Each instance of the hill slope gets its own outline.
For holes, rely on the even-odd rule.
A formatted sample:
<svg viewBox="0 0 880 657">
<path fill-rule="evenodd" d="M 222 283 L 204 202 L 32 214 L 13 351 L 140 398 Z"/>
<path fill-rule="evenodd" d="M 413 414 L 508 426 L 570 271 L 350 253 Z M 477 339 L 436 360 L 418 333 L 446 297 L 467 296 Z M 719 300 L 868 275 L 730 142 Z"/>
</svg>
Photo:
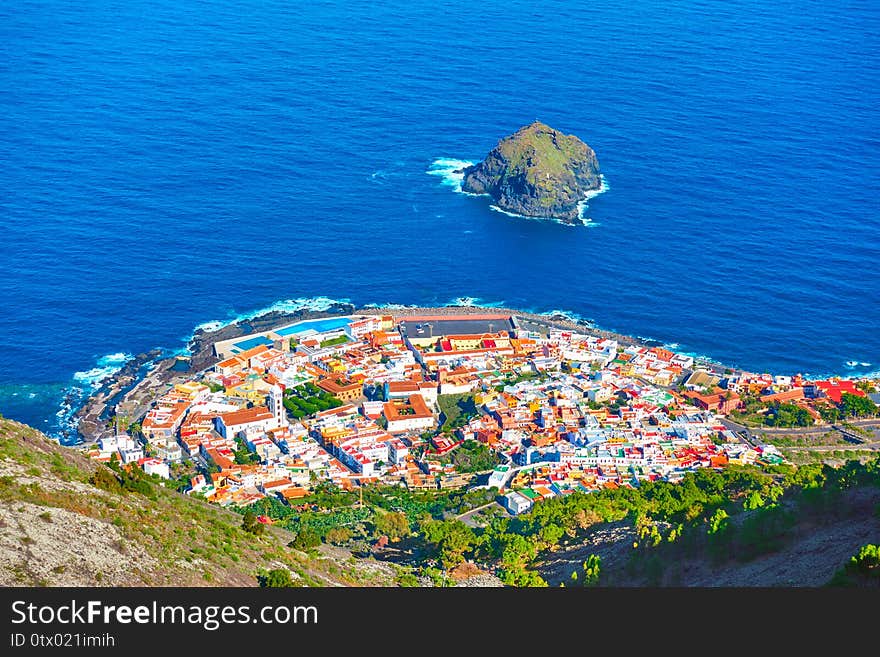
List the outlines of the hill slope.
<svg viewBox="0 0 880 657">
<path fill-rule="evenodd" d="M 631 522 L 625 521 L 599 525 L 577 544 L 547 555 L 536 565 L 540 573 L 552 586 L 563 582 L 572 586 L 571 576 L 591 554 L 599 555 L 602 566 L 601 586 L 765 587 L 770 586 L 818 587 L 828 584 L 836 574 L 863 545 L 880 542 L 880 518 L 875 511 L 880 503 L 880 488 L 861 487 L 845 491 L 835 499 L 834 510 L 821 514 L 794 513 L 794 522 L 780 534 L 774 549 L 752 556 L 733 548 L 728 555 L 718 555 L 703 539 L 685 545 L 661 545 L 656 550 L 640 551 L 633 548 L 641 542 Z"/>
<path fill-rule="evenodd" d="M 145 481 L 144 493 L 121 490 L 111 492 L 94 484 L 96 472 L 112 483 L 114 472 L 68 448 L 61 447 L 36 430 L 13 421 L 0 419 L 0 586 L 31 585 L 72 586 L 257 586 L 259 569 L 287 568 L 299 584 L 325 586 L 393 583 L 394 572 L 381 572 L 375 563 L 353 560 L 340 570 L 338 561 L 313 556 L 285 547 L 293 535 L 274 527 L 260 536 L 243 531 L 239 515 L 180 494 L 151 481 Z"/>
</svg>

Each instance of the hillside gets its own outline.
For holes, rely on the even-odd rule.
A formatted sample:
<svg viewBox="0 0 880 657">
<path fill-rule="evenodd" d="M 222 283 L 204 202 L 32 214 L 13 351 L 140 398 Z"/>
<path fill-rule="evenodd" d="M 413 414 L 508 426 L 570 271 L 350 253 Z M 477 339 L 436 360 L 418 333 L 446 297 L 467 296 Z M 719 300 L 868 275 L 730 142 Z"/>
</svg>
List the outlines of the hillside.
<svg viewBox="0 0 880 657">
<path fill-rule="evenodd" d="M 772 544 L 761 550 L 734 549 L 728 554 L 720 554 L 708 535 L 678 544 L 661 544 L 652 549 L 645 545 L 635 548 L 641 541 L 632 522 L 623 521 L 596 526 L 583 540 L 563 550 L 546 554 L 535 566 L 549 585 L 572 585 L 571 572 L 580 570 L 591 554 L 601 558 L 601 573 L 598 584 L 605 586 L 765 587 L 770 586 L 814 587 L 828 585 L 844 565 L 863 545 L 880 543 L 880 516 L 876 512 L 880 498 L 880 488 L 861 487 L 845 491 L 837 498 L 834 513 L 800 513 L 789 504 L 794 519 L 773 538 Z M 741 527 L 749 513 L 733 521 Z"/>
<path fill-rule="evenodd" d="M 576 136 L 568 135 L 536 121 L 501 140 L 482 162 L 464 169 L 462 188 L 466 192 L 491 195 L 501 209 L 526 216 L 556 218 L 569 223 L 580 222 L 578 205 L 591 190 L 598 190 L 601 186 L 598 161 L 593 150 Z"/>
<path fill-rule="evenodd" d="M 13 421 L 0 419 L 0 586 L 33 585 L 66 586 L 258 586 L 257 573 L 262 569 L 288 568 L 296 584 L 318 586 L 394 584 L 395 571 L 388 565 L 341 555 L 323 555 L 317 550 L 308 554 L 286 547 L 293 535 L 274 526 L 259 536 L 243 531 L 241 516 L 169 490 L 159 482 L 145 479 L 125 490 L 113 483 L 118 477 L 108 468 L 54 442 L 36 430 Z"/>
</svg>

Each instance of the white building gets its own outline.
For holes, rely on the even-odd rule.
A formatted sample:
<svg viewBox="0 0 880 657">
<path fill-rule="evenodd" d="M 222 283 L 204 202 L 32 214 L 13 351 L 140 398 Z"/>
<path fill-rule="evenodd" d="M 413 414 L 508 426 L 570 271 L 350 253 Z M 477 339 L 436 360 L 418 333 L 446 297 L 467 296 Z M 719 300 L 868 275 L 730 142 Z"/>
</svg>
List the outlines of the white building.
<svg viewBox="0 0 880 657">
<path fill-rule="evenodd" d="M 138 448 L 134 448 L 130 449 L 120 450 L 120 457 L 123 464 L 135 463 L 144 457 L 143 449 Z"/>
<path fill-rule="evenodd" d="M 143 462 L 144 472 L 149 475 L 155 474 L 165 479 L 170 479 L 170 469 L 167 463 L 155 458 L 147 459 Z"/>
<path fill-rule="evenodd" d="M 515 491 L 507 493 L 504 497 L 504 506 L 511 514 L 516 515 L 527 511 L 531 508 L 532 504 L 531 500 L 524 495 Z"/>
<path fill-rule="evenodd" d="M 509 470 L 509 466 L 499 466 L 493 470 L 489 477 L 487 485 L 490 487 L 503 488 L 507 480 Z"/>
</svg>

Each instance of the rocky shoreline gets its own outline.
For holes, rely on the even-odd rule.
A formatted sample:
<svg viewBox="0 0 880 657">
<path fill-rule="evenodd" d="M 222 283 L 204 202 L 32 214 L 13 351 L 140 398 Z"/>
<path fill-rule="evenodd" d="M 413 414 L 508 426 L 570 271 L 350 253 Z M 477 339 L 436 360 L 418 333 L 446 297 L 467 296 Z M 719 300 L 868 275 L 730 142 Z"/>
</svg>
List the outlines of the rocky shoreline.
<svg viewBox="0 0 880 657">
<path fill-rule="evenodd" d="M 359 307 L 346 303 L 337 303 L 324 310 L 272 311 L 256 317 L 240 320 L 213 330 L 197 329 L 188 345 L 188 356 L 172 354 L 158 348 L 138 355 L 109 377 L 83 403 L 73 416 L 80 444 L 89 444 L 115 432 L 114 415 L 124 416 L 128 423 L 140 420 L 149 409 L 152 401 L 177 383 L 181 383 L 214 365 L 218 361 L 213 351 L 214 343 L 257 332 L 267 331 L 293 322 L 351 314 L 374 315 L 392 314 L 397 317 L 429 314 L 433 315 L 510 314 L 529 323 L 613 339 L 626 346 L 658 346 L 660 344 L 600 329 L 585 321 L 578 321 L 561 314 L 538 314 L 511 308 L 502 308 L 473 306 L 397 307 L 391 308 Z M 709 367 L 722 367 L 718 364 L 707 361 L 700 363 Z"/>
<path fill-rule="evenodd" d="M 355 308 L 353 304 L 336 303 L 325 311 L 301 310 L 290 312 L 272 311 L 257 317 L 237 321 L 212 331 L 197 328 L 187 347 L 188 355 L 169 355 L 165 350 L 157 349 L 136 356 L 115 373 L 103 381 L 101 386 L 87 398 L 73 416 L 80 444 L 89 444 L 115 432 L 113 415 L 125 416 L 131 422 L 140 420 L 149 408 L 151 401 L 176 384 L 191 379 L 193 375 L 214 365 L 218 361 L 213 352 L 213 343 L 247 334 L 267 330 L 293 322 L 354 313 Z M 121 394 L 122 398 L 115 402 L 115 413 L 110 412 L 109 402 Z M 178 362 L 187 363 L 187 367 L 181 367 Z"/>
</svg>

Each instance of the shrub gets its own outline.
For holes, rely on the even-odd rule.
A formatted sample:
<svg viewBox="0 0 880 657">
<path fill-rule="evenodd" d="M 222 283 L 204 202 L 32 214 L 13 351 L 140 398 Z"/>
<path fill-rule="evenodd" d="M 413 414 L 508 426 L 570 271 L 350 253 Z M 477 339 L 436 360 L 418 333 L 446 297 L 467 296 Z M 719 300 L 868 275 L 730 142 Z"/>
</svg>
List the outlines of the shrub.
<svg viewBox="0 0 880 657">
<path fill-rule="evenodd" d="M 290 547 L 301 550 L 305 550 L 319 546 L 321 543 L 321 537 L 317 532 L 309 528 L 305 528 L 298 532 L 296 536 L 288 545 Z"/>
<path fill-rule="evenodd" d="M 265 525 L 257 520 L 257 515 L 251 510 L 247 510 L 242 519 L 242 529 L 247 532 L 256 535 L 261 535 L 265 530 Z"/>
<path fill-rule="evenodd" d="M 330 529 L 325 536 L 326 542 L 336 545 L 340 545 L 348 542 L 352 536 L 352 532 L 345 528 L 339 527 Z"/>
<path fill-rule="evenodd" d="M 406 573 L 398 576 L 397 581 L 400 587 L 419 587 L 419 580 L 414 574 L 410 573 Z"/>
<path fill-rule="evenodd" d="M 123 493 L 122 485 L 116 475 L 110 470 L 100 466 L 90 478 L 90 483 L 96 487 L 109 492 L 119 494 Z"/>
<path fill-rule="evenodd" d="M 290 587 L 294 586 L 293 579 L 289 570 L 282 568 L 277 568 L 266 572 L 264 571 L 257 575 L 260 587 L 279 588 Z"/>
</svg>

